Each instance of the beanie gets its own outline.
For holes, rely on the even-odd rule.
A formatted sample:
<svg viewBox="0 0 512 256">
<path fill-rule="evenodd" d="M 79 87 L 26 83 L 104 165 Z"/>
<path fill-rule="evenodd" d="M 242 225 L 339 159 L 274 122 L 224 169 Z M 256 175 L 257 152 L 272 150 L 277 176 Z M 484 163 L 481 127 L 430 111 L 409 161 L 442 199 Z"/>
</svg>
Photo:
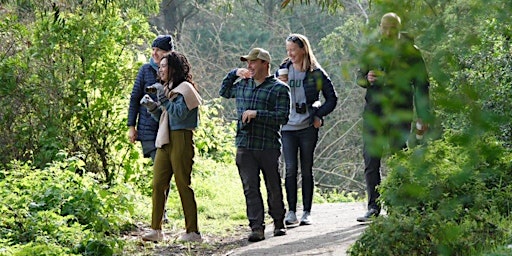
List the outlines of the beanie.
<svg viewBox="0 0 512 256">
<path fill-rule="evenodd" d="M 171 35 L 160 35 L 153 41 L 152 46 L 152 47 L 156 47 L 160 49 L 165 51 L 169 51 L 174 50 L 174 44 L 173 39 Z"/>
</svg>

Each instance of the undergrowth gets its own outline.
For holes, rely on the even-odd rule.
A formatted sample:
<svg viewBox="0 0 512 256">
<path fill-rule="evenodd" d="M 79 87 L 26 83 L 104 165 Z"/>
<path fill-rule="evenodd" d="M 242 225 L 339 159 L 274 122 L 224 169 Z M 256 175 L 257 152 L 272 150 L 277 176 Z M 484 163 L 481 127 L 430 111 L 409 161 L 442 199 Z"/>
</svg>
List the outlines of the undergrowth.
<svg viewBox="0 0 512 256">
<path fill-rule="evenodd" d="M 510 214 L 512 207 L 512 154 L 499 144 L 496 140 L 483 136 L 474 140 L 467 144 L 462 143 L 458 135 L 449 135 L 443 140 L 437 141 L 396 155 L 388 161 L 390 172 L 380 188 L 382 194 L 381 199 L 388 213 L 387 216 L 379 217 L 363 234 L 350 250 L 350 255 L 478 255 L 506 249 L 503 245 L 510 243 Z M 512 252 L 509 248 L 508 253 Z"/>
</svg>

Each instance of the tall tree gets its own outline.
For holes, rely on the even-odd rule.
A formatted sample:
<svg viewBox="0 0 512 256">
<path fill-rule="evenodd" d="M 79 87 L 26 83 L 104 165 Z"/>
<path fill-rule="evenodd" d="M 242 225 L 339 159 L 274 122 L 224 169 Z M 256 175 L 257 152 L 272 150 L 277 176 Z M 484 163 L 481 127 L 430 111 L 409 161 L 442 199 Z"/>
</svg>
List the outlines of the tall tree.
<svg viewBox="0 0 512 256">
<path fill-rule="evenodd" d="M 205 0 L 186 0 L 182 1 L 170 0 L 162 0 L 158 14 L 150 19 L 152 24 L 155 28 L 156 32 L 160 34 L 170 34 L 174 36 L 177 40 L 181 40 L 181 35 L 184 28 L 187 20 L 191 18 L 199 12 L 200 6 L 205 4 L 209 1 Z"/>
</svg>

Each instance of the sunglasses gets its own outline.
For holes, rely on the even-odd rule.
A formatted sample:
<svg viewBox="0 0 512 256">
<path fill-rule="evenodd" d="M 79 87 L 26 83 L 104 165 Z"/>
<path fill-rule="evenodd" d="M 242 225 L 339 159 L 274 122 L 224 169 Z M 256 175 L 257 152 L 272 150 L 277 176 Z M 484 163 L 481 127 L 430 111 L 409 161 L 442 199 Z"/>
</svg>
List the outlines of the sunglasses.
<svg viewBox="0 0 512 256">
<path fill-rule="evenodd" d="M 290 36 L 288 37 L 287 37 L 286 41 L 292 42 L 297 44 L 300 48 L 304 48 L 304 44 L 303 42 L 299 37 L 295 36 Z"/>
</svg>

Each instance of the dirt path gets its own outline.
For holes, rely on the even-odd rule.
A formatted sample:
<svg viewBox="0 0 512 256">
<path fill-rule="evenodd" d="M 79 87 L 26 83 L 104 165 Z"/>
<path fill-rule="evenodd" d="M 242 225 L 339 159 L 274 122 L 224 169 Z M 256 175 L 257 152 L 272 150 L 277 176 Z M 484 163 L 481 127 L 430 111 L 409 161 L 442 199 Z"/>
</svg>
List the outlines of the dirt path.
<svg viewBox="0 0 512 256">
<path fill-rule="evenodd" d="M 235 227 L 226 237 L 202 235 L 205 241 L 200 244 L 182 244 L 175 241 L 179 235 L 166 232 L 167 239 L 160 243 L 141 242 L 141 235 L 150 230 L 147 224 L 141 223 L 138 228 L 129 234 L 125 235 L 124 239 L 128 241 L 135 241 L 134 246 L 125 249 L 122 255 L 135 255 L 139 256 L 198 255 L 218 256 L 253 255 L 346 255 L 346 251 L 362 233 L 367 226 L 356 221 L 357 217 L 364 213 L 366 208 L 365 203 L 314 204 L 312 214 L 314 224 L 307 226 L 293 226 L 288 228 L 287 235 L 279 237 L 273 237 L 273 223 L 268 223 L 265 232 L 265 240 L 254 243 L 247 242 L 248 226 Z M 302 211 L 298 210 L 298 217 L 302 216 Z"/>
<path fill-rule="evenodd" d="M 273 225 L 267 225 L 265 232 L 266 239 L 262 241 L 254 243 L 248 243 L 242 247 L 233 250 L 224 254 L 229 256 L 240 255 L 341 255 L 346 255 L 346 251 L 356 240 L 367 226 L 358 222 L 357 223 L 356 218 L 364 213 L 366 209 L 365 203 L 357 203 L 317 204 L 313 204 L 312 216 L 314 221 L 313 225 L 289 227 L 287 235 L 280 237 L 272 237 Z M 302 214 L 300 210 L 297 214 L 299 218 Z"/>
</svg>

